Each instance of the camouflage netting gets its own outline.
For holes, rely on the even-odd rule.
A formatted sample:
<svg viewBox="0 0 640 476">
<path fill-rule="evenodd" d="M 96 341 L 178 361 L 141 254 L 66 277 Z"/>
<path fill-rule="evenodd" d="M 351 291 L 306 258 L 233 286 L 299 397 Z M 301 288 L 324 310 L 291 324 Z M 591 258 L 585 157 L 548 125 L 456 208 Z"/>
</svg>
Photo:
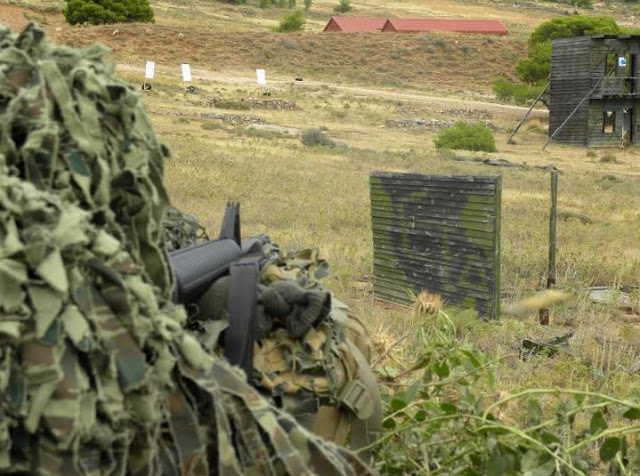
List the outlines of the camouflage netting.
<svg viewBox="0 0 640 476">
<path fill-rule="evenodd" d="M 366 474 L 370 472 L 353 455 L 308 433 L 286 414 L 272 407 L 230 366 L 203 351 L 197 340 L 183 329 L 185 311 L 170 302 L 172 282 L 162 228 L 168 202 L 162 176 L 166 150 L 158 143 L 136 91 L 111 77 L 111 69 L 100 59 L 106 50 L 100 46 L 77 50 L 45 43 L 43 32 L 32 24 L 19 36 L 0 26 L 0 473 L 63 475 L 252 474 Z"/>
</svg>

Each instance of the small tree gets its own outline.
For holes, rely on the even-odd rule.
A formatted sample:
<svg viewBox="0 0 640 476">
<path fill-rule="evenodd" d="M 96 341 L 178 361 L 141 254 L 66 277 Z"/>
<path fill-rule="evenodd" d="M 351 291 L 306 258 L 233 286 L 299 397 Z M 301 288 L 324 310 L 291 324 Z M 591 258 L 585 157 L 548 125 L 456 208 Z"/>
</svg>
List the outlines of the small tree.
<svg viewBox="0 0 640 476">
<path fill-rule="evenodd" d="M 336 13 L 346 13 L 352 10 L 353 8 L 351 5 L 350 0 L 340 0 L 340 2 L 334 7 L 333 11 Z"/>
<path fill-rule="evenodd" d="M 456 149 L 476 151 L 495 152 L 496 150 L 494 135 L 492 131 L 486 125 L 479 123 L 470 123 L 462 121 L 458 121 L 455 125 L 443 131 L 435 140 L 435 145 L 437 149 Z"/>
<path fill-rule="evenodd" d="M 303 30 L 306 22 L 301 9 L 297 9 L 284 17 L 273 31 L 280 32 L 294 32 Z"/>
<path fill-rule="evenodd" d="M 154 22 L 154 14 L 148 0 L 67 0 L 67 7 L 64 11 L 64 15 L 67 22 L 73 25 L 78 23 L 101 24 L 106 24 L 136 22 Z"/>
<path fill-rule="evenodd" d="M 521 59 L 516 66 L 516 72 L 521 80 L 530 84 L 536 84 L 546 81 L 550 73 L 551 61 L 551 40 L 561 38 L 568 38 L 599 34 L 617 34 L 622 32 L 614 19 L 609 17 L 569 16 L 557 18 L 544 22 L 536 28 L 529 38 L 530 51 L 528 57 Z"/>
</svg>

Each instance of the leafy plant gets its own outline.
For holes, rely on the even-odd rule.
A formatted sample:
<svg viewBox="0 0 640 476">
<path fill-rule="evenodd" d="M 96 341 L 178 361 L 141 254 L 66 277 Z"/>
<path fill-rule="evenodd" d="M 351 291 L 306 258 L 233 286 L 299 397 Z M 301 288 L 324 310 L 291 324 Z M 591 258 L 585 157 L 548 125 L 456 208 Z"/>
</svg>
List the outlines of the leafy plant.
<svg viewBox="0 0 640 476">
<path fill-rule="evenodd" d="M 94 24 L 107 24 L 137 22 L 154 22 L 154 14 L 148 0 L 68 0 L 66 8 L 63 13 L 67 22 L 72 25 L 85 23 Z"/>
<path fill-rule="evenodd" d="M 335 147 L 336 143 L 321 130 L 319 129 L 308 129 L 303 132 L 301 136 L 301 140 L 304 145 L 309 147 L 316 146 L 322 146 Z"/>
<path fill-rule="evenodd" d="M 301 9 L 297 9 L 285 16 L 274 30 L 274 31 L 279 32 L 294 32 L 303 30 L 306 22 Z"/>
<path fill-rule="evenodd" d="M 622 31 L 613 18 L 604 16 L 584 16 L 576 15 L 555 18 L 539 25 L 530 36 L 529 41 L 530 50 L 528 57 L 521 59 L 516 66 L 516 71 L 521 80 L 530 84 L 537 84 L 542 81 L 546 81 L 550 72 L 551 54 L 551 40 L 561 38 L 569 38 L 599 34 L 618 34 Z"/>
<path fill-rule="evenodd" d="M 349 12 L 353 10 L 353 8 L 350 2 L 350 0 L 340 0 L 340 1 L 333 9 L 334 13 L 345 13 Z"/>
<path fill-rule="evenodd" d="M 605 154 L 601 156 L 600 161 L 602 163 L 617 163 L 617 158 L 615 154 L 611 153 L 605 153 Z"/>
<path fill-rule="evenodd" d="M 486 125 L 479 123 L 471 123 L 463 121 L 458 121 L 455 125 L 445 130 L 438 135 L 435 140 L 435 145 L 437 149 L 458 149 L 476 151 L 495 152 L 496 150 L 494 135 L 492 131 Z"/>
<path fill-rule="evenodd" d="M 215 107 L 223 109 L 236 110 L 250 110 L 251 108 L 249 103 L 243 101 L 233 100 L 221 100 L 215 104 Z"/>
<path fill-rule="evenodd" d="M 446 313 L 439 311 L 434 315 L 421 315 L 422 324 L 415 347 L 422 349 L 416 363 L 400 375 L 386 377 L 397 384 L 400 377 L 417 376 L 408 386 L 393 386 L 398 389 L 386 397 L 386 415 L 383 421 L 384 435 L 372 446 L 385 474 L 420 474 L 437 475 L 452 474 L 500 476 L 517 474 L 540 475 L 585 475 L 594 470 L 605 471 L 611 475 L 636 474 L 640 467 L 640 440 L 633 442 L 640 429 L 640 402 L 621 399 L 593 392 L 579 390 L 534 388 L 510 394 L 499 394 L 486 399 L 486 390 L 494 387 L 493 363 L 472 347 L 459 341 L 456 326 Z"/>
<path fill-rule="evenodd" d="M 497 79 L 492 83 L 492 88 L 497 98 L 504 101 L 510 101 L 522 105 L 531 103 L 539 94 L 542 90 L 544 86 L 533 86 L 512 81 L 509 79 Z"/>
<path fill-rule="evenodd" d="M 493 88 L 498 98 L 505 100 L 512 100 L 517 103 L 523 104 L 534 99 L 544 86 L 550 74 L 551 66 L 552 39 L 567 38 L 598 34 L 615 34 L 624 32 L 613 18 L 604 16 L 586 16 L 574 15 L 555 18 L 539 25 L 529 37 L 529 52 L 527 56 L 519 60 L 516 65 L 516 72 L 520 80 L 530 86 L 534 87 L 538 92 L 534 94 L 534 89 L 503 79 L 494 82 Z M 542 101 L 546 104 L 545 97 Z"/>
</svg>

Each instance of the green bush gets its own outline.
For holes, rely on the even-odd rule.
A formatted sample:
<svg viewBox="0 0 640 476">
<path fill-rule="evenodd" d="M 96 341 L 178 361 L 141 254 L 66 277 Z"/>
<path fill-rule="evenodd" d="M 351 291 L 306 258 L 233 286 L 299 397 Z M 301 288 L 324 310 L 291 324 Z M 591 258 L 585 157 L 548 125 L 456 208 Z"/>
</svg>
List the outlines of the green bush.
<svg viewBox="0 0 640 476">
<path fill-rule="evenodd" d="M 604 16 L 585 16 L 575 15 L 573 16 L 562 16 L 545 22 L 538 26 L 530 36 L 529 42 L 530 46 L 550 40 L 561 38 L 568 38 L 600 34 L 616 34 L 622 31 L 613 18 Z"/>
<path fill-rule="evenodd" d="M 87 23 L 96 25 L 99 24 L 107 24 L 137 22 L 154 22 L 154 14 L 148 0 L 68 0 L 64 15 L 67 22 L 72 25 Z"/>
<path fill-rule="evenodd" d="M 334 13 L 345 13 L 350 12 L 353 8 L 349 0 L 340 0 L 340 2 L 333 9 Z"/>
<path fill-rule="evenodd" d="M 435 140 L 435 145 L 437 149 L 456 149 L 476 151 L 495 152 L 496 150 L 494 135 L 492 131 L 486 125 L 479 123 L 470 123 L 462 121 L 458 121 L 455 125 L 443 131 Z"/>
<path fill-rule="evenodd" d="M 523 81 L 530 84 L 538 84 L 547 80 L 550 72 L 551 62 L 551 40 L 561 38 L 568 38 L 599 34 L 620 34 L 622 30 L 613 18 L 602 16 L 564 16 L 547 21 L 538 26 L 531 35 L 529 39 L 530 52 L 528 56 L 517 63 L 516 70 L 519 78 Z"/>
<path fill-rule="evenodd" d="M 541 93 L 543 86 L 531 86 L 524 84 L 514 82 L 508 79 L 499 79 L 494 81 L 492 87 L 495 94 L 498 99 L 504 101 L 511 101 L 517 104 L 524 105 L 529 104 Z"/>
<path fill-rule="evenodd" d="M 223 109 L 236 110 L 251 110 L 250 104 L 242 101 L 228 100 L 222 100 L 215 104 L 215 107 Z"/>
<path fill-rule="evenodd" d="M 297 9 L 284 17 L 273 31 L 280 32 L 294 32 L 303 30 L 306 22 L 301 9 Z"/>
<path fill-rule="evenodd" d="M 301 136 L 301 140 L 304 145 L 309 147 L 318 146 L 322 146 L 335 147 L 336 143 L 330 138 L 320 129 L 308 129 L 303 132 Z"/>
</svg>

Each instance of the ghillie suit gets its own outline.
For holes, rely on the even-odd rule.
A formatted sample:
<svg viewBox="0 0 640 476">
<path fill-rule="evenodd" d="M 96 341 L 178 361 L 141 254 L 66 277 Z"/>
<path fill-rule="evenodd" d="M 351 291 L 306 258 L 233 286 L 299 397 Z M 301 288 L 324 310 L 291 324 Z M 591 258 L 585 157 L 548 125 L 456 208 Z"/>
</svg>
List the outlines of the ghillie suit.
<svg viewBox="0 0 640 476">
<path fill-rule="evenodd" d="M 242 365 L 254 386 L 279 407 L 285 409 L 307 428 L 339 444 L 343 444 L 349 435 L 352 449 L 364 448 L 378 438 L 381 424 L 381 402 L 376 380 L 370 368 L 371 344 L 363 324 L 340 302 L 321 286 L 319 280 L 329 275 L 329 264 L 318 249 L 307 249 L 297 253 L 285 254 L 263 234 L 242 244 L 243 256 L 257 257 L 259 270 L 253 277 L 253 286 L 242 284 L 239 294 L 233 292 L 233 271 L 217 279 L 195 299 L 188 299 L 188 326 L 211 354 L 222 353 L 229 356 L 229 350 L 249 346 L 253 347 L 238 355 L 238 365 Z M 218 241 L 209 241 L 202 228 L 192 216 L 181 215 L 177 210 L 171 210 L 171 219 L 164 222 L 166 235 L 180 251 L 171 255 L 181 286 L 184 253 L 192 254 L 186 264 L 205 262 L 218 248 L 221 255 L 225 254 L 229 240 L 223 240 L 234 236 L 240 244 L 239 204 L 228 204 Z M 255 300 L 254 318 L 232 313 L 249 300 Z M 202 265 L 202 272 L 193 272 L 189 265 L 189 274 L 197 278 L 211 271 L 212 266 Z M 241 338 L 234 338 L 233 323 L 243 321 L 239 325 Z M 254 334 L 245 345 L 248 326 Z M 231 296 L 237 296 L 240 305 L 233 307 Z"/>
<path fill-rule="evenodd" d="M 196 338 L 183 327 L 187 319 L 183 307 L 172 304 L 173 278 L 169 268 L 162 226 L 168 204 L 163 178 L 163 160 L 169 152 L 159 144 L 134 89 L 111 77 L 111 70 L 101 59 L 106 49 L 98 45 L 81 51 L 45 43 L 43 32 L 31 24 L 19 36 L 0 26 L 0 473 L 53 475 L 364 474 L 372 473 L 352 454 L 314 436 L 248 386 L 240 372 L 204 350 Z"/>
</svg>

